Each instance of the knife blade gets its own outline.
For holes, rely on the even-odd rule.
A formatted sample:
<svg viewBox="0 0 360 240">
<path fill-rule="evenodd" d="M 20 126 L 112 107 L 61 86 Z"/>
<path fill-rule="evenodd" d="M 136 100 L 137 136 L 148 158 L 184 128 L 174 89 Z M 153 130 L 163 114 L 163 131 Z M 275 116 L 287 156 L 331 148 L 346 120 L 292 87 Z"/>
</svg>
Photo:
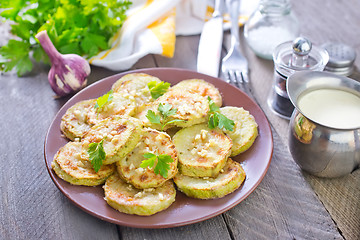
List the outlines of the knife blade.
<svg viewBox="0 0 360 240">
<path fill-rule="evenodd" d="M 209 20 L 204 24 L 200 38 L 198 50 L 197 63 L 197 71 L 211 76 L 218 77 L 219 72 L 219 68 L 221 49 L 223 38 L 223 18 L 222 14 L 224 6 L 224 0 L 215 0 L 215 6 L 213 14 L 210 20 Z"/>
</svg>

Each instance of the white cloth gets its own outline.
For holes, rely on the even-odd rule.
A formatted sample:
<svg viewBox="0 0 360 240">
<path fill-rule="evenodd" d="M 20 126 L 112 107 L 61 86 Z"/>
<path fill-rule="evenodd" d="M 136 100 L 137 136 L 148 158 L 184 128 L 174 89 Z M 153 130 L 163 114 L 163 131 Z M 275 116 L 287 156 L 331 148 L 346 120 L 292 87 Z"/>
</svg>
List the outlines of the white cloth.
<svg viewBox="0 0 360 240">
<path fill-rule="evenodd" d="M 141 58 L 149 54 L 159 54 L 168 57 L 172 57 L 174 53 L 176 35 L 193 35 L 201 33 L 204 22 L 210 17 L 213 10 L 213 1 L 209 0 L 132 0 L 133 4 L 127 12 L 127 18 L 119 32 L 112 38 L 112 47 L 108 50 L 103 51 L 89 60 L 92 65 L 104 67 L 111 70 L 120 71 L 129 69 Z M 258 3 L 258 0 L 243 0 L 240 9 L 241 16 L 239 22 L 243 23 L 255 9 Z M 225 15 L 224 28 L 229 28 L 229 23 L 226 19 L 227 15 Z"/>
</svg>

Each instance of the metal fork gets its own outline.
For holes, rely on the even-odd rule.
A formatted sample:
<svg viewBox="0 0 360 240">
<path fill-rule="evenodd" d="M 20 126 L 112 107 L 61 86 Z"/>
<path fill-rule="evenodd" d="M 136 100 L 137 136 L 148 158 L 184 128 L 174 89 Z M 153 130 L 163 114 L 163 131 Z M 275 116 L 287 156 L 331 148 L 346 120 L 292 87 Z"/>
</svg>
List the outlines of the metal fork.
<svg viewBox="0 0 360 240">
<path fill-rule="evenodd" d="M 248 74 L 248 63 L 246 58 L 242 55 L 240 51 L 239 28 L 238 22 L 239 12 L 239 0 L 226 0 L 226 4 L 227 8 L 230 13 L 231 21 L 231 46 L 226 56 L 222 60 L 222 72 L 227 82 L 233 84 L 248 93 L 250 93 L 249 81 Z"/>
</svg>

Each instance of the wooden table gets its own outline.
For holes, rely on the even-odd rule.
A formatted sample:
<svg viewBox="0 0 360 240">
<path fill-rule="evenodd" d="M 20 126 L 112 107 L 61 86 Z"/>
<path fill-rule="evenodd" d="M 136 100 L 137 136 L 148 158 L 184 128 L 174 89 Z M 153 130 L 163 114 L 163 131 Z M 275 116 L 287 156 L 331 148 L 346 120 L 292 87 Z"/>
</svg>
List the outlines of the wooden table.
<svg viewBox="0 0 360 240">
<path fill-rule="evenodd" d="M 48 174 L 44 163 L 43 146 L 46 132 L 54 116 L 68 98 L 55 100 L 47 80 L 48 66 L 37 65 L 32 73 L 20 78 L 13 73 L 0 74 L 1 130 L 2 140 L 0 147 L 1 156 L 0 181 L 1 198 L 0 203 L 0 239 L 343 239 L 360 239 L 360 169 L 339 179 L 325 179 L 312 176 L 301 171 L 292 158 L 287 148 L 287 135 L 288 121 L 274 115 L 267 105 L 266 100 L 272 84 L 273 62 L 257 58 L 244 43 L 241 50 L 249 60 L 251 71 L 251 79 L 256 100 L 267 116 L 272 127 L 274 142 L 274 153 L 270 167 L 264 179 L 253 193 L 234 208 L 214 218 L 198 223 L 181 227 L 165 229 L 138 229 L 114 225 L 89 215 L 72 204 L 54 185 Z M 343 42 L 356 48 L 358 56 L 360 55 L 360 32 L 358 28 L 360 21 L 360 2 L 355 0 L 347 1 L 305 1 L 293 1 L 293 8 L 300 21 L 302 35 L 308 37 L 316 46 L 328 41 Z M 173 67 L 195 70 L 199 36 L 177 37 L 175 56 L 171 59 L 152 55 L 144 57 L 132 68 Z M 117 73 L 102 68 L 92 67 L 89 85 L 102 78 Z M 224 42 L 224 55 L 229 45 L 229 33 L 225 33 Z M 356 61 L 356 65 L 360 67 L 360 57 Z"/>
</svg>

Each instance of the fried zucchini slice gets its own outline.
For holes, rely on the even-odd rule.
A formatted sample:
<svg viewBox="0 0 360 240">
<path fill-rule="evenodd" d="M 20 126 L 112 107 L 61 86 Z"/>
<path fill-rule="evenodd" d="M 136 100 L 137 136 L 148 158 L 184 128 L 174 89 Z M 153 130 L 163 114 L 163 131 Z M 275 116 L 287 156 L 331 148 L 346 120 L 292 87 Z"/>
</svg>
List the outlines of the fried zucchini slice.
<svg viewBox="0 0 360 240">
<path fill-rule="evenodd" d="M 134 97 L 130 95 L 126 95 L 118 93 L 113 93 L 112 96 L 112 100 L 107 103 L 100 109 L 95 107 L 91 109 L 90 110 L 87 116 L 87 122 L 93 125 L 97 124 L 98 123 L 102 120 L 109 117 L 117 115 L 120 116 L 125 116 L 123 117 L 131 116 L 135 114 L 136 106 L 135 99 Z"/>
<path fill-rule="evenodd" d="M 95 172 L 88 158 L 82 158 L 81 156 L 82 144 L 79 142 L 69 142 L 61 148 L 59 150 L 56 154 L 52 163 L 51 164 L 52 168 L 57 175 L 62 179 L 74 185 L 96 186 L 104 183 L 107 178 L 115 171 L 115 165 L 103 165 L 98 172 Z"/>
<path fill-rule="evenodd" d="M 94 108 L 96 102 L 95 98 L 90 100 L 86 100 L 78 102 L 68 109 L 62 117 L 61 121 L 60 128 L 63 134 L 69 139 L 73 141 L 77 138 L 81 139 L 84 134 L 89 131 L 92 125 L 87 120 L 87 116 L 90 110 Z"/>
<path fill-rule="evenodd" d="M 110 117 L 103 120 L 96 125 L 93 126 L 84 136 L 82 141 L 83 147 L 82 156 L 88 155 L 87 151 L 89 147 L 89 144 L 94 142 L 98 143 L 103 140 L 103 147 L 106 154 L 106 157 L 102 164 L 111 164 L 119 160 L 124 157 L 133 150 L 140 140 L 143 131 L 143 127 L 140 121 L 134 118 L 130 117 L 124 118 L 126 117 L 113 116 L 115 117 Z"/>
<path fill-rule="evenodd" d="M 222 131 L 219 129 L 212 129 L 208 128 L 207 124 L 198 124 L 181 130 L 176 133 L 173 138 L 173 141 L 178 152 L 178 158 L 179 162 L 178 167 L 180 173 L 187 176 L 206 177 L 216 177 L 224 166 L 228 157 L 231 153 L 232 143 L 231 139 Z"/>
<path fill-rule="evenodd" d="M 172 178 L 177 172 L 177 165 L 178 161 L 177 156 L 177 152 L 173 143 L 169 135 L 164 132 L 160 132 L 156 130 L 148 128 L 149 129 L 145 129 L 141 139 L 136 148 L 125 157 L 116 163 L 117 170 L 120 175 L 126 182 L 130 183 L 136 187 L 140 189 L 157 187 L 161 185 L 166 181 Z M 170 155 L 174 162 L 169 163 L 169 169 L 167 173 L 167 177 L 165 178 L 159 174 L 156 174 L 153 169 L 156 166 L 157 162 L 156 160 L 153 168 L 141 168 L 140 165 L 145 158 L 143 155 L 146 153 L 152 153 L 156 155 Z"/>
<path fill-rule="evenodd" d="M 244 181 L 246 176 L 245 172 L 239 163 L 234 161 L 230 158 L 228 158 L 227 162 L 223 169 L 217 177 L 213 178 L 205 177 L 207 178 L 185 176 L 179 173 L 174 177 L 174 181 L 178 189 L 182 192 L 189 197 L 203 199 L 207 199 L 220 198 L 235 191 L 235 190 L 239 188 Z"/>
<path fill-rule="evenodd" d="M 222 97 L 218 89 L 212 84 L 202 79 L 187 79 L 189 80 L 184 80 L 178 83 L 171 88 L 171 91 L 187 91 L 191 93 L 197 94 L 207 98 L 208 97 L 210 97 L 218 107 L 222 106 Z"/>
<path fill-rule="evenodd" d="M 129 214 L 133 214 L 145 216 L 149 216 L 166 209 L 175 201 L 176 191 L 172 180 L 167 181 L 161 186 L 157 188 L 152 188 L 141 190 L 136 188 L 122 180 L 119 175 L 115 173 L 107 179 L 105 185 L 103 186 L 105 194 L 105 199 L 108 204 L 115 209 L 121 212 Z"/>
<path fill-rule="evenodd" d="M 146 104 L 154 101 L 149 90 L 148 85 L 149 82 L 154 82 L 159 83 L 162 81 L 158 78 L 147 74 L 141 73 L 131 73 L 133 74 L 128 74 L 124 76 L 115 82 L 112 86 L 114 92 L 133 96 L 136 102 L 137 112 L 140 112 Z"/>
<path fill-rule="evenodd" d="M 146 107 L 143 111 L 139 113 L 136 117 L 142 121 L 145 126 L 160 130 L 164 130 L 168 129 L 172 127 L 186 127 L 205 122 L 209 108 L 208 100 L 204 97 L 196 94 L 192 94 L 188 92 L 174 91 L 168 91 L 154 102 Z M 159 104 L 171 104 L 172 109 L 176 109 L 176 113 L 169 116 L 165 119 L 161 118 L 161 124 L 154 124 L 149 121 L 146 116 L 149 110 L 153 111 L 154 113 L 158 115 L 160 114 L 158 110 Z M 163 128 L 162 126 L 167 123 L 173 121 L 175 122 L 167 125 Z"/>
<path fill-rule="evenodd" d="M 226 107 L 220 108 L 220 112 L 228 118 L 235 122 L 234 131 L 223 130 L 232 140 L 233 144 L 231 151 L 231 157 L 235 156 L 245 151 L 251 147 L 255 140 L 258 134 L 258 126 L 256 122 L 254 117 L 247 111 L 242 108 L 228 106 Z"/>
</svg>

